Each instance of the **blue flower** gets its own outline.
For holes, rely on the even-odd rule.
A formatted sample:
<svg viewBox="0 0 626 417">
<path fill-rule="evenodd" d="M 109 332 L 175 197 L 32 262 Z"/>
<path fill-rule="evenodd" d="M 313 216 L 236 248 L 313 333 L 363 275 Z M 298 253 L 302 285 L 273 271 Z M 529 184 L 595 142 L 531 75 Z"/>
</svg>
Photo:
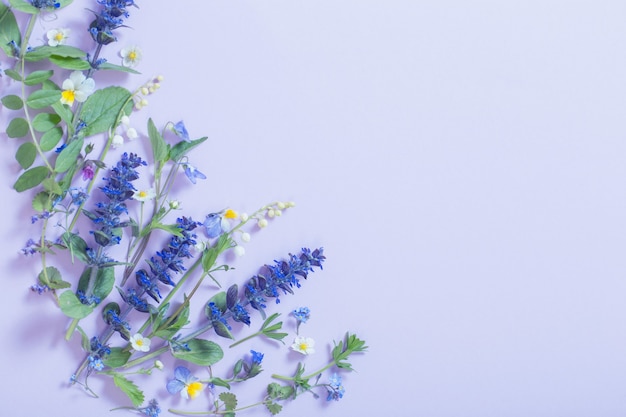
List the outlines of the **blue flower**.
<svg viewBox="0 0 626 417">
<path fill-rule="evenodd" d="M 173 380 L 168 381 L 166 388 L 170 394 L 175 394 L 180 392 L 183 398 L 190 399 L 194 398 L 204 389 L 205 385 L 199 381 L 196 377 L 192 375 L 190 369 L 180 366 L 175 369 L 175 374 Z"/>
<path fill-rule="evenodd" d="M 209 238 L 213 238 L 217 237 L 222 234 L 229 231 L 231 226 L 228 220 L 223 216 L 224 212 L 220 212 L 218 213 L 212 213 L 206 216 L 203 226 L 205 227 L 206 233 Z"/>
<path fill-rule="evenodd" d="M 169 123 L 170 129 L 170 130 L 180 138 L 187 142 L 190 142 L 190 138 L 187 130 L 185 126 L 183 121 L 182 120 L 174 124 Z"/>
<path fill-rule="evenodd" d="M 99 14 L 94 13 L 96 17 L 94 21 L 90 24 L 89 31 L 93 39 L 99 44 L 106 45 L 117 40 L 113 34 L 114 30 L 124 25 L 124 18 L 130 17 L 126 8 L 135 5 L 133 0 L 97 0 L 103 7 Z"/>
<path fill-rule="evenodd" d="M 188 163 L 183 163 L 182 166 L 184 169 L 185 174 L 193 184 L 196 184 L 196 179 L 207 179 L 206 175 L 205 175 L 192 165 Z"/>
<path fill-rule="evenodd" d="M 252 356 L 252 363 L 255 364 L 261 364 L 265 354 L 251 350 L 250 352 Z"/>
<path fill-rule="evenodd" d="M 39 9 L 57 9 L 60 7 L 60 3 L 54 0 L 30 0 L 31 4 L 35 7 Z"/>
<path fill-rule="evenodd" d="M 342 384 L 342 379 L 339 375 L 335 373 L 330 378 L 327 387 L 328 394 L 327 398 L 327 402 L 333 400 L 337 401 L 342 398 L 345 392 L 345 388 Z"/>
<path fill-rule="evenodd" d="M 156 399 L 151 399 L 153 400 L 150 400 L 147 407 L 139 408 L 137 410 L 145 415 L 149 417 L 158 417 L 161 411 L 161 410 Z"/>
<path fill-rule="evenodd" d="M 299 323 L 306 323 L 307 321 L 310 317 L 310 309 L 307 307 L 300 307 L 296 309 L 291 312 Z"/>
</svg>

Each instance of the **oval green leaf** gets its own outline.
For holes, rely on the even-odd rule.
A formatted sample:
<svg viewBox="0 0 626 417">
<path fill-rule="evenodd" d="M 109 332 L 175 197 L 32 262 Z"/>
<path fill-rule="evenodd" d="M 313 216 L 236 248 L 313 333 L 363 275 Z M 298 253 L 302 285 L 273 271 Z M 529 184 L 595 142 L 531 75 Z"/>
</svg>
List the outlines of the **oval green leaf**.
<svg viewBox="0 0 626 417">
<path fill-rule="evenodd" d="M 28 106 L 34 109 L 40 109 L 49 106 L 54 103 L 59 102 L 61 98 L 61 91 L 55 90 L 36 90 L 27 98 L 26 103 Z"/>
<path fill-rule="evenodd" d="M 40 166 L 31 168 L 26 171 L 18 178 L 13 187 L 16 191 L 21 192 L 25 191 L 38 185 L 46 178 L 49 172 L 45 166 Z"/>
<path fill-rule="evenodd" d="M 34 117 L 33 122 L 33 128 L 37 131 L 41 132 L 45 132 L 51 129 L 57 125 L 61 121 L 61 117 L 55 113 L 39 113 Z"/>
<path fill-rule="evenodd" d="M 34 144 L 30 142 L 24 142 L 18 149 L 16 153 L 15 157 L 17 161 L 23 169 L 28 169 L 34 162 L 37 154 L 37 150 Z"/>
<path fill-rule="evenodd" d="M 43 134 L 40 139 L 40 148 L 45 152 L 49 151 L 55 148 L 59 142 L 63 135 L 63 131 L 61 127 L 54 127 Z"/>
<path fill-rule="evenodd" d="M 24 84 L 31 86 L 41 83 L 46 80 L 47 80 L 55 73 L 51 70 L 42 70 L 40 71 L 35 71 L 28 75 L 24 80 Z"/>
<path fill-rule="evenodd" d="M 81 319 L 87 317 L 93 310 L 92 306 L 86 305 L 81 303 L 77 297 L 74 292 L 68 290 L 64 292 L 60 295 L 58 300 L 59 306 L 62 312 L 69 317 L 75 319 Z"/>
<path fill-rule="evenodd" d="M 223 357 L 223 351 L 219 345 L 211 341 L 196 338 L 188 341 L 189 351 L 183 350 L 177 351 L 173 351 L 172 355 L 177 358 L 183 360 L 202 366 L 210 366 L 220 361 Z"/>
<path fill-rule="evenodd" d="M 6 132 L 8 137 L 14 138 L 18 138 L 26 136 L 28 134 L 29 128 L 28 122 L 22 118 L 13 118 L 7 127 Z"/>
<path fill-rule="evenodd" d="M 58 156 L 55 163 L 55 172 L 60 173 L 67 171 L 71 167 L 76 164 L 79 155 L 83 145 L 83 139 L 78 139 L 80 140 L 75 140 L 65 147 Z"/>
<path fill-rule="evenodd" d="M 96 91 L 86 100 L 80 113 L 79 118 L 85 122 L 86 126 L 83 130 L 85 137 L 104 132 L 111 128 L 117 120 L 118 116 L 131 97 L 131 93 L 126 89 L 121 87 L 113 86 Z"/>
<path fill-rule="evenodd" d="M 23 106 L 23 102 L 21 98 L 19 96 L 15 95 L 7 95 L 1 99 L 2 104 L 7 108 L 11 110 L 18 110 L 22 108 Z"/>
</svg>

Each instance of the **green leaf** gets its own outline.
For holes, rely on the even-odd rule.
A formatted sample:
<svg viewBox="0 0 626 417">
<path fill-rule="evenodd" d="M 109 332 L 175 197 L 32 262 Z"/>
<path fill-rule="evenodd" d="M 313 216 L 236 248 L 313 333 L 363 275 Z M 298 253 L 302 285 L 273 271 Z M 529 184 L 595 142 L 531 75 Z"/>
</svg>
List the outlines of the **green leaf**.
<svg viewBox="0 0 626 417">
<path fill-rule="evenodd" d="M 220 400 L 224 403 L 224 406 L 225 410 L 229 411 L 234 410 L 237 408 L 237 400 L 236 395 L 230 392 L 222 392 L 219 396 Z"/>
<path fill-rule="evenodd" d="M 275 400 L 284 400 L 290 398 L 294 393 L 294 388 L 291 386 L 282 386 L 277 383 L 270 383 L 267 388 L 268 397 Z"/>
<path fill-rule="evenodd" d="M 21 98 L 19 96 L 15 95 L 7 95 L 1 99 L 2 104 L 7 108 L 13 110 L 18 110 L 22 108 L 23 106 L 23 102 Z"/>
<path fill-rule="evenodd" d="M 60 196 L 64 193 L 60 186 L 55 180 L 54 178 L 46 178 L 42 183 L 44 189 L 50 193 L 55 195 Z"/>
<path fill-rule="evenodd" d="M 38 276 L 38 280 L 42 285 L 46 285 L 52 289 L 58 289 L 67 288 L 72 285 L 68 282 L 63 281 L 60 273 L 57 268 L 51 267 L 46 267 L 44 272 L 43 270 Z"/>
<path fill-rule="evenodd" d="M 34 162 L 37 154 L 37 150 L 34 144 L 30 142 L 24 142 L 18 149 L 16 153 L 15 157 L 17 161 L 23 169 L 28 169 Z"/>
<path fill-rule="evenodd" d="M 22 0 L 9 0 L 9 2 L 12 8 L 19 11 L 30 14 L 35 14 L 39 13 L 39 9 L 38 9 L 31 4 L 26 2 Z"/>
<path fill-rule="evenodd" d="M 280 404 L 276 403 L 269 402 L 265 404 L 267 405 L 266 406 L 271 415 L 275 415 L 279 414 L 283 407 Z"/>
<path fill-rule="evenodd" d="M 74 115 L 69 107 L 70 106 L 65 105 L 59 101 L 59 102 L 51 104 L 51 106 L 53 109 L 61 118 L 68 126 L 71 126 Z M 74 133 L 72 129 L 68 136 Z"/>
<path fill-rule="evenodd" d="M 172 355 L 177 358 L 201 366 L 210 366 L 216 363 L 223 358 L 223 351 L 219 345 L 211 341 L 194 338 L 188 342 L 189 351 L 184 350 L 172 351 Z"/>
<path fill-rule="evenodd" d="M 182 141 L 173 146 L 170 152 L 170 160 L 177 162 L 192 149 L 205 141 L 208 137 L 204 137 L 199 139 L 189 141 L 191 142 Z"/>
<path fill-rule="evenodd" d="M 123 350 L 123 348 L 119 347 L 112 347 L 110 354 L 105 356 L 103 360 L 104 365 L 111 368 L 117 368 L 122 366 L 126 364 L 131 356 L 131 352 Z"/>
<path fill-rule="evenodd" d="M 97 91 L 86 100 L 81 111 L 79 118 L 85 122 L 86 126 L 83 130 L 85 137 L 104 132 L 113 126 L 122 110 L 130 99 L 131 95 L 129 91 L 122 87 L 112 86 Z"/>
<path fill-rule="evenodd" d="M 66 58 L 86 58 L 86 53 L 78 48 L 67 45 L 59 45 L 54 47 L 46 45 L 43 45 L 38 47 L 33 48 L 26 53 L 24 57 L 26 61 L 39 61 L 48 58 L 52 56 Z"/>
<path fill-rule="evenodd" d="M 101 64 L 98 67 L 99 70 L 114 70 L 135 74 L 141 74 L 141 73 L 131 68 L 113 64 L 106 62 Z"/>
<path fill-rule="evenodd" d="M 15 17 L 13 13 L 4 3 L 0 2 L 0 46 L 7 56 L 12 56 L 13 52 L 11 46 L 9 45 L 12 40 L 18 45 L 21 45 L 21 34 Z"/>
<path fill-rule="evenodd" d="M 59 297 L 59 306 L 64 314 L 71 318 L 77 319 L 81 319 L 86 317 L 93 311 L 93 307 L 81 303 L 73 291 L 64 291 Z"/>
<path fill-rule="evenodd" d="M 4 70 L 5 74 L 11 78 L 16 81 L 22 81 L 22 77 L 21 76 L 17 71 L 9 69 Z"/>
<path fill-rule="evenodd" d="M 212 297 L 208 301 L 205 306 L 205 315 L 210 321 L 212 318 L 211 308 L 209 306 L 210 303 L 214 303 L 217 308 L 223 313 L 226 311 L 226 292 L 222 291 L 217 293 Z"/>
<path fill-rule="evenodd" d="M 63 135 L 63 129 L 60 127 L 55 127 L 48 130 L 41 136 L 40 141 L 40 147 L 42 151 L 46 152 L 55 149 Z"/>
<path fill-rule="evenodd" d="M 129 398 L 135 407 L 140 406 L 143 402 L 145 397 L 142 391 L 131 381 L 122 375 L 117 373 L 113 375 L 114 383 L 117 387 L 121 389 Z"/>
<path fill-rule="evenodd" d="M 152 147 L 154 162 L 165 162 L 167 159 L 167 147 L 164 139 L 162 135 L 160 134 L 151 118 L 148 121 L 148 133 Z"/>
<path fill-rule="evenodd" d="M 21 192 L 25 191 L 38 185 L 48 176 L 49 170 L 44 166 L 40 166 L 31 168 L 26 171 L 18 178 L 13 187 L 16 191 Z"/>
<path fill-rule="evenodd" d="M 63 241 L 70 251 L 72 258 L 75 257 L 82 261 L 82 262 L 87 263 L 89 259 L 86 253 L 87 244 L 78 234 L 66 232 L 62 236 Z"/>
<path fill-rule="evenodd" d="M 34 198 L 32 202 L 32 206 L 34 210 L 40 212 L 52 210 L 51 209 L 50 195 L 46 192 L 42 191 L 37 193 Z"/>
<path fill-rule="evenodd" d="M 38 113 L 33 119 L 33 127 L 36 131 L 41 132 L 45 132 L 51 129 L 57 125 L 61 121 L 61 117 L 55 113 Z"/>
<path fill-rule="evenodd" d="M 60 173 L 67 171 L 71 167 L 77 163 L 77 160 L 83 145 L 83 139 L 77 139 L 67 145 L 61 152 L 56 159 L 54 171 Z"/>
<path fill-rule="evenodd" d="M 62 68 L 70 70 L 77 70 L 81 71 L 88 70 L 91 68 L 90 64 L 85 60 L 80 58 L 64 57 L 57 56 L 52 54 L 49 58 L 50 62 Z"/>
<path fill-rule="evenodd" d="M 34 109 L 40 109 L 49 106 L 54 103 L 60 102 L 61 96 L 61 92 L 57 90 L 36 90 L 27 98 L 26 103 L 28 106 Z"/>
<path fill-rule="evenodd" d="M 18 138 L 26 136 L 28 134 L 29 128 L 28 122 L 23 118 L 13 118 L 9 124 L 6 129 L 6 133 L 8 137 L 13 138 Z"/>
<path fill-rule="evenodd" d="M 103 268 L 99 268 L 97 272 L 95 286 L 93 292 L 94 295 L 103 300 L 109 295 L 113 288 L 115 281 L 114 267 L 105 267 Z"/>
<path fill-rule="evenodd" d="M 53 74 L 53 70 L 41 70 L 39 71 L 35 71 L 28 75 L 24 80 L 24 84 L 31 86 L 41 83 L 44 81 L 49 79 Z"/>
</svg>

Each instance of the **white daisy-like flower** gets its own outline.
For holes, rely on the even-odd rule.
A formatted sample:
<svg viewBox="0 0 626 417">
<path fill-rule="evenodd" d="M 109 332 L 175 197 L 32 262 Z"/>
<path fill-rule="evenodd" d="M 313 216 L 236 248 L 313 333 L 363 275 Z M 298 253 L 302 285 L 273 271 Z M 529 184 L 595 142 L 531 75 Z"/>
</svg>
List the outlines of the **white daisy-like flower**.
<svg viewBox="0 0 626 417">
<path fill-rule="evenodd" d="M 314 350 L 315 343 L 314 339 L 307 337 L 297 336 L 294 341 L 295 342 L 291 345 L 291 349 L 302 354 L 307 355 L 315 353 L 315 348 Z"/>
<path fill-rule="evenodd" d="M 56 29 L 52 29 L 47 32 L 48 45 L 53 47 L 66 44 L 67 39 L 71 29 L 65 28 L 58 28 Z"/>
<path fill-rule="evenodd" d="M 132 47 L 123 48 L 120 52 L 122 59 L 122 65 L 129 68 L 133 68 L 141 61 L 142 57 L 142 53 L 141 49 L 137 46 L 130 46 Z"/>
<path fill-rule="evenodd" d="M 139 190 L 135 192 L 132 198 L 138 201 L 144 202 L 147 201 L 154 199 L 156 197 L 156 193 L 154 189 L 150 188 L 151 189 L 143 190 Z"/>
<path fill-rule="evenodd" d="M 89 95 L 93 93 L 95 89 L 95 81 L 91 78 L 86 78 L 84 74 L 80 71 L 75 71 L 70 74 L 70 77 L 63 82 L 62 87 L 61 103 L 66 104 L 70 106 L 73 105 L 74 101 L 83 102 L 87 99 Z"/>
<path fill-rule="evenodd" d="M 137 351 L 144 352 L 148 352 L 150 349 L 151 340 L 147 338 L 144 338 L 144 336 L 138 333 L 132 336 L 131 335 L 130 341 L 132 348 Z"/>
</svg>

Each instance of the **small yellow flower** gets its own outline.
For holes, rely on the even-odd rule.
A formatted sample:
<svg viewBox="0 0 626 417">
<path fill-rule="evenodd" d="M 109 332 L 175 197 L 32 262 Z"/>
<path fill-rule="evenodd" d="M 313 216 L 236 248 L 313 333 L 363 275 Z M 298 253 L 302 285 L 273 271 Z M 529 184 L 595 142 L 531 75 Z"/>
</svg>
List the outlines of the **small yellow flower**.
<svg viewBox="0 0 626 417">
<path fill-rule="evenodd" d="M 236 219 L 238 216 L 237 212 L 231 209 L 227 209 L 224 214 L 224 217 L 228 219 Z"/>
</svg>

